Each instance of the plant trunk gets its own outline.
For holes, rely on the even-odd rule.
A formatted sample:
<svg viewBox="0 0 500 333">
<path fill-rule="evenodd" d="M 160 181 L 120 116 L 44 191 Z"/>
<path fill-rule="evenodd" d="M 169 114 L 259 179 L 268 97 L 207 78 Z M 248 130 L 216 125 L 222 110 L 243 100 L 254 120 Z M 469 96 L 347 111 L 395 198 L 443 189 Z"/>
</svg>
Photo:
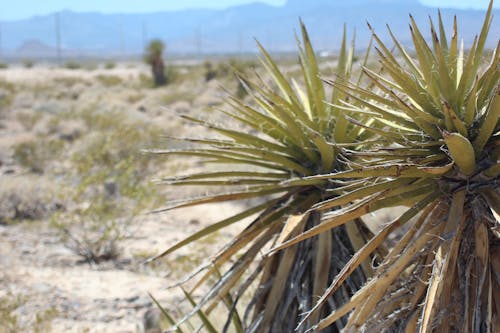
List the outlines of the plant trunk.
<svg viewBox="0 0 500 333">
<path fill-rule="evenodd" d="M 358 268 L 328 300 L 318 312 L 318 316 L 298 327 L 305 313 L 311 310 L 326 289 L 355 252 L 344 225 L 324 234 L 309 239 L 297 244 L 294 259 L 286 281 L 275 281 L 275 275 L 287 253 L 283 251 L 272 258 L 270 264 L 270 278 L 261 282 L 257 294 L 250 304 L 254 315 L 252 322 L 245 332 L 274 333 L 306 332 L 319 320 L 346 302 L 364 283 L 366 279 L 362 270 Z M 271 315 L 264 313 L 270 310 L 268 307 L 270 290 L 275 283 L 285 283 L 284 290 L 272 316 L 272 321 L 266 320 Z M 340 333 L 348 318 L 344 318 L 335 324 L 322 332 Z M 320 223 L 320 215 L 313 212 L 306 222 L 306 230 Z"/>
<path fill-rule="evenodd" d="M 449 332 L 472 333 L 491 333 L 500 332 L 500 241 L 499 222 L 481 196 L 466 199 L 462 220 L 456 221 L 457 227 L 450 232 L 444 232 L 430 241 L 425 250 L 416 255 L 413 261 L 413 269 L 402 274 L 391 286 L 387 293 L 387 297 L 379 302 L 370 315 L 361 329 L 362 332 L 406 332 L 423 331 L 431 333 Z M 438 218 L 429 217 L 432 225 L 446 224 L 448 216 L 452 214 L 449 203 L 443 201 L 433 210 L 445 212 Z M 392 309 L 401 309 L 397 316 L 393 316 Z M 423 317 L 427 317 L 426 328 L 422 327 Z M 452 245 L 455 239 L 457 243 L 456 250 Z"/>
<path fill-rule="evenodd" d="M 152 73 L 154 80 L 155 87 L 156 86 L 161 86 L 166 84 L 166 81 L 164 69 L 164 64 L 162 59 L 160 58 L 154 58 L 151 65 L 152 69 Z"/>
</svg>

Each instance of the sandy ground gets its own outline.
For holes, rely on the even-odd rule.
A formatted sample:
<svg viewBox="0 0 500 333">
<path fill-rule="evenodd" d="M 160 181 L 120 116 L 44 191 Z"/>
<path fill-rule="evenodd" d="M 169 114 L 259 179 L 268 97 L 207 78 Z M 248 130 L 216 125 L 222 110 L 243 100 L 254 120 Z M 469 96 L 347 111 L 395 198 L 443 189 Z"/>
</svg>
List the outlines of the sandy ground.
<svg viewBox="0 0 500 333">
<path fill-rule="evenodd" d="M 72 70 L 74 69 L 56 68 L 47 66 L 32 68 L 27 68 L 19 66 L 13 66 L 13 67 L 1 72 L 0 76 L 4 79 L 10 82 L 20 83 L 24 83 L 28 82 L 33 83 L 43 83 L 57 78 L 78 77 L 87 80 L 91 80 L 100 75 L 111 75 L 118 76 L 123 78 L 132 79 L 136 77 L 142 73 L 147 74 L 147 69 L 141 64 L 134 63 L 130 64 L 120 64 L 119 67 L 111 69 L 99 69 L 99 68 L 90 70 L 80 69 Z"/>
<path fill-rule="evenodd" d="M 116 259 L 91 265 L 68 248 L 61 238 L 61 232 L 51 224 L 51 214 L 45 214 L 40 218 L 15 220 L 3 225 L 0 218 L 0 300 L 16 304 L 10 310 L 0 309 L 0 318 L 15 317 L 18 331 L 33 331 L 38 319 L 47 322 L 41 331 L 56 332 L 142 332 L 142 319 L 145 311 L 153 307 L 148 291 L 170 310 L 184 306 L 180 290 L 167 288 L 217 250 L 230 236 L 231 230 L 219 233 L 195 246 L 182 249 L 169 257 L 152 265 L 143 265 L 144 260 L 209 224 L 238 211 L 238 205 L 204 206 L 159 214 L 139 213 L 131 222 L 125 238 L 118 240 L 119 255 Z M 195 77 L 192 82 L 185 82 L 159 89 L 151 89 L 140 82 L 149 75 L 149 70 L 145 65 L 137 64 L 120 64 L 114 69 L 78 70 L 56 69 L 40 65 L 29 69 L 16 66 L 0 71 L 0 98 L 10 99 L 9 104 L 0 110 L 0 202 L 0 215 L 9 209 L 9 200 L 26 205 L 54 205 L 44 194 L 46 188 L 57 187 L 60 181 L 67 182 L 69 152 L 64 151 L 48 164 L 43 174 L 34 173 L 15 158 L 15 146 L 21 143 L 51 138 L 70 140 L 65 146 L 72 150 L 85 145 L 83 141 L 92 139 L 80 121 L 68 116 L 57 118 L 59 114 L 75 114 L 90 107 L 105 112 L 109 110 L 125 114 L 130 119 L 160 127 L 169 135 L 183 136 L 188 130 L 180 125 L 179 114 L 206 112 L 212 106 L 220 103 L 219 82 L 205 82 L 202 75 Z M 161 163 L 150 175 L 168 176 Z M 194 168 L 198 166 L 189 162 L 179 162 L 176 168 Z M 175 190 L 175 197 L 183 197 L 191 194 Z M 66 206 L 78 204 L 65 202 L 64 198 L 59 200 Z M 161 191 L 157 194 L 168 200 L 168 195 Z M 180 67 L 181 74 L 191 70 Z M 0 324 L 0 333 L 6 328 Z"/>
<path fill-rule="evenodd" d="M 68 250 L 60 241 L 57 233 L 44 222 L 34 224 L 22 223 L 11 226 L 0 226 L 0 286 L 0 297 L 9 293 L 28 299 L 26 303 L 15 311 L 18 316 L 27 321 L 33 320 L 31 314 L 44 312 L 52 308 L 57 309 L 57 314 L 51 324 L 51 332 L 141 332 L 143 313 L 153 305 L 147 293 L 151 293 L 163 304 L 168 307 L 180 304 L 183 298 L 179 289 L 168 289 L 182 276 L 167 264 L 191 254 L 192 248 L 186 248 L 175 255 L 159 269 L 152 269 L 136 256 L 141 253 L 157 253 L 203 226 L 193 220 L 204 215 L 206 222 L 213 221 L 225 214 L 231 214 L 238 209 L 234 206 L 226 205 L 222 207 L 197 207 L 189 210 L 150 216 L 137 217 L 137 227 L 133 236 L 120 243 L 123 253 L 115 262 L 92 265 L 82 262 L 80 257 Z M 207 243 L 195 250 L 203 256 L 207 256 L 218 248 L 219 243 Z M 220 235 L 219 241 L 229 235 Z"/>
</svg>

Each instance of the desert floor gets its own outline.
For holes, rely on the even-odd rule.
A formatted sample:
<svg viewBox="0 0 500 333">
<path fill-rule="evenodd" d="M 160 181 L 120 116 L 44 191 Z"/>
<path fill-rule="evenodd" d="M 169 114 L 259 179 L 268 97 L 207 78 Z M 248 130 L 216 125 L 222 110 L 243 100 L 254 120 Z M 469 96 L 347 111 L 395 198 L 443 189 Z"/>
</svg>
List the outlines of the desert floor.
<svg viewBox="0 0 500 333">
<path fill-rule="evenodd" d="M 210 81 L 205 80 L 206 65 L 195 63 L 175 66 L 175 80 L 165 87 L 152 89 L 149 79 L 149 69 L 141 63 L 121 63 L 69 69 L 37 64 L 31 68 L 16 64 L 0 70 L 0 332 L 141 332 L 144 312 L 154 307 L 148 292 L 173 313 L 185 306 L 181 290 L 169 287 L 205 260 L 243 226 L 244 221 L 152 264 L 143 264 L 146 259 L 159 253 L 170 245 L 209 224 L 238 211 L 244 203 L 209 205 L 154 214 L 148 213 L 179 199 L 195 195 L 199 189 L 174 189 L 157 184 L 153 181 L 201 167 L 198 161 L 154 155 L 143 150 L 161 148 L 175 149 L 184 144 L 169 137 L 202 136 L 199 128 L 184 124 L 179 116 L 189 114 L 225 121 L 213 110 L 223 106 L 224 87 L 231 93 L 238 92 L 234 76 L 225 74 Z"/>
</svg>

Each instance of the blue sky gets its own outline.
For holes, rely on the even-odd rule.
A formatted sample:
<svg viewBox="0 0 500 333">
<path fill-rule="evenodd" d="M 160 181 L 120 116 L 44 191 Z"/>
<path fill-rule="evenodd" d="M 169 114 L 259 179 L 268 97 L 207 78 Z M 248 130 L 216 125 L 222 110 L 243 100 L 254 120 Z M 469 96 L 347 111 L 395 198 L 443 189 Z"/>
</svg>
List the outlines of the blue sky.
<svg viewBox="0 0 500 333">
<path fill-rule="evenodd" d="M 36 15 L 41 15 L 65 9 L 77 11 L 96 11 L 108 13 L 113 12 L 148 12 L 164 10 L 176 10 L 186 8 L 204 7 L 217 8 L 224 8 L 229 6 L 248 3 L 256 0 L 213 0 L 209 1 L 203 0 L 144 0 L 140 1 L 136 0 L 80 0 L 76 1 L 62 0 L 0 0 L 0 20 L 12 20 L 30 17 Z M 489 0 L 419 0 L 420 2 L 430 6 L 458 8 L 486 8 Z M 282 5 L 287 0 L 259 0 L 263 2 L 274 5 Z M 495 7 L 500 9 L 500 0 L 496 0 Z M 306 1 L 315 1 L 313 0 L 303 0 Z"/>
<path fill-rule="evenodd" d="M 489 4 L 489 0 L 419 0 L 419 2 L 426 5 L 435 7 L 452 8 L 468 8 L 483 9 L 487 8 L 488 4 Z M 496 0 L 494 3 L 494 8 L 500 8 L 500 1 Z"/>
</svg>

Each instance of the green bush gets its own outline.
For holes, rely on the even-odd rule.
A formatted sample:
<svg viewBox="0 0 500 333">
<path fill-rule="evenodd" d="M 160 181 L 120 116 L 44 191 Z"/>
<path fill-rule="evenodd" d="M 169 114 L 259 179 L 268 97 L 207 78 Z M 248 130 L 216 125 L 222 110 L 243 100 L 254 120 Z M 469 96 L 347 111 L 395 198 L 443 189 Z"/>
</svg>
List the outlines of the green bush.
<svg viewBox="0 0 500 333">
<path fill-rule="evenodd" d="M 206 60 L 203 65 L 205 73 L 204 72 L 205 81 L 208 82 L 216 78 L 217 78 L 218 73 L 212 62 Z"/>
<path fill-rule="evenodd" d="M 186 91 L 172 90 L 165 94 L 166 95 L 161 96 L 160 103 L 163 104 L 169 104 L 175 102 L 181 101 L 185 101 L 189 102 L 196 98 L 196 94 L 195 93 L 191 91 Z"/>
<path fill-rule="evenodd" d="M 106 87 L 110 87 L 119 85 L 123 83 L 123 79 L 118 76 L 114 75 L 99 75 L 98 74 L 97 79 L 100 83 Z"/>
<path fill-rule="evenodd" d="M 43 173 L 48 164 L 52 161 L 59 158 L 59 154 L 64 147 L 64 141 L 57 139 L 40 137 L 35 139 L 27 141 L 14 145 L 13 150 L 13 157 L 15 161 L 24 167 L 35 173 Z"/>
<path fill-rule="evenodd" d="M 174 83 L 179 81 L 180 77 L 179 71 L 175 66 L 169 65 L 171 66 L 166 66 L 164 73 L 165 73 L 165 83 L 166 85 Z"/>
<path fill-rule="evenodd" d="M 129 94 L 126 98 L 127 102 L 128 102 L 131 104 L 137 103 L 145 98 L 145 94 L 141 93 L 137 92 L 139 93 L 133 93 Z"/>
<path fill-rule="evenodd" d="M 22 61 L 23 67 L 28 68 L 32 68 L 34 66 L 35 62 L 33 60 L 29 59 L 26 59 Z"/>
<path fill-rule="evenodd" d="M 52 213 L 63 208 L 65 203 L 57 197 L 59 189 L 52 183 L 40 177 L 24 175 L 22 178 L 16 177 L 7 177 L 2 180 L 0 190 L 0 224 L 7 224 L 27 220 L 38 220 L 49 217 Z"/>
<path fill-rule="evenodd" d="M 139 212 L 154 205 L 156 198 L 156 192 L 149 182 L 152 170 L 151 156 L 141 153 L 141 149 L 147 147 L 160 133 L 159 129 L 147 123 L 131 120 L 117 112 L 101 112 L 89 110 L 77 114 L 92 131 L 82 139 L 70 158 L 73 169 L 72 179 L 77 179 L 77 185 L 72 187 L 72 197 L 74 202 L 83 203 L 73 210 L 62 213 L 53 219 L 53 225 L 59 229 L 67 246 L 87 261 L 95 263 L 116 258 L 119 254 L 117 242 L 128 235 L 131 219 Z"/>
<path fill-rule="evenodd" d="M 82 68 L 82 64 L 79 63 L 75 61 L 69 61 L 64 64 L 64 68 L 73 70 L 80 69 Z"/>
<path fill-rule="evenodd" d="M 35 314 L 34 319 L 31 323 L 21 323 L 18 316 L 15 311 L 26 303 L 26 298 L 8 292 L 4 296 L 0 296 L 0 333 L 11 333 L 24 332 L 43 333 L 51 331 L 51 323 L 56 317 L 58 313 L 57 309 L 53 306 L 43 311 L 40 311 Z"/>
<path fill-rule="evenodd" d="M 18 321 L 18 316 L 13 312 L 24 303 L 21 297 L 12 295 L 13 294 L 9 293 L 4 296 L 0 297 L 0 333 L 11 333 L 20 331 L 21 327 Z"/>
<path fill-rule="evenodd" d="M 0 115 L 1 117 L 4 113 L 12 103 L 15 97 L 16 91 L 14 85 L 11 83 L 0 79 Z"/>
<path fill-rule="evenodd" d="M 89 61 L 91 62 L 86 62 L 84 66 L 83 66 L 85 70 L 90 71 L 94 71 L 98 69 L 98 63 L 93 61 Z"/>
<path fill-rule="evenodd" d="M 129 221 L 124 222 L 117 220 L 108 213 L 110 209 L 116 210 L 118 207 L 106 208 L 99 207 L 99 202 L 91 202 L 87 208 L 77 210 L 70 213 L 64 213 L 56 215 L 52 220 L 52 225 L 60 231 L 61 237 L 67 248 L 87 262 L 97 264 L 103 261 L 113 260 L 119 257 L 120 251 L 117 242 L 126 236 L 130 225 Z"/>
<path fill-rule="evenodd" d="M 54 82 L 65 86 L 69 88 L 79 84 L 91 85 L 89 84 L 91 83 L 83 78 L 76 76 L 73 76 L 57 77 L 53 79 Z"/>
<path fill-rule="evenodd" d="M 258 63 L 252 60 L 242 60 L 233 58 L 228 61 L 228 62 L 233 71 L 235 71 L 242 74 L 249 74 L 250 72 L 255 70 L 259 65 Z"/>
<path fill-rule="evenodd" d="M 138 85 L 137 83 L 138 88 L 152 88 L 153 86 L 153 82 L 151 78 L 147 75 L 143 73 L 140 73 L 137 79 L 138 81 Z"/>
<path fill-rule="evenodd" d="M 104 68 L 108 70 L 114 69 L 116 67 L 116 63 L 113 61 L 109 61 L 105 63 Z"/>
<path fill-rule="evenodd" d="M 215 67 L 209 60 L 204 62 L 204 66 L 206 73 L 212 72 L 211 75 L 219 78 L 228 77 L 236 73 L 243 74 L 248 74 L 256 69 L 259 65 L 255 61 L 249 60 L 242 60 L 234 58 L 231 58 L 227 60 L 219 61 Z"/>
<path fill-rule="evenodd" d="M 16 114 L 16 118 L 18 122 L 22 124 L 27 130 L 31 130 L 36 124 L 43 117 L 41 112 L 36 112 L 30 111 L 32 112 L 20 112 Z"/>
</svg>

